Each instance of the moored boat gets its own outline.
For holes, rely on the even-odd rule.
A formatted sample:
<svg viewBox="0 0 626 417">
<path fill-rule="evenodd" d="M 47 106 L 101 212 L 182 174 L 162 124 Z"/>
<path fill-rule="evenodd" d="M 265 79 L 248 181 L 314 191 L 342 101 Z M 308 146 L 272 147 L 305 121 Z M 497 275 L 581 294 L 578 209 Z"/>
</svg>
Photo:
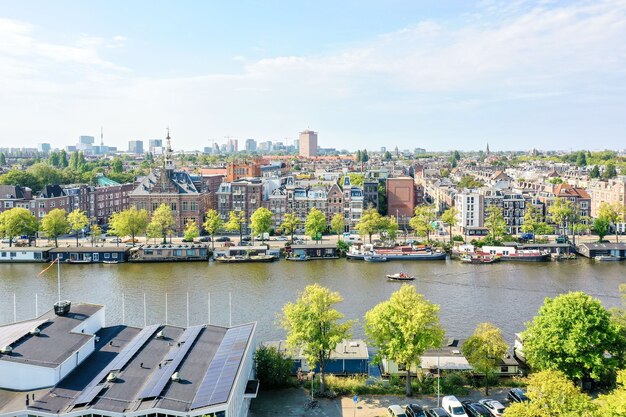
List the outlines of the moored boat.
<svg viewBox="0 0 626 417">
<path fill-rule="evenodd" d="M 213 259 L 217 262 L 222 263 L 240 263 L 261 262 L 273 262 L 277 258 L 271 255 L 252 255 L 250 256 L 237 255 L 233 256 L 220 256 Z"/>
<path fill-rule="evenodd" d="M 380 256 L 385 257 L 388 261 L 405 260 L 409 261 L 430 260 L 445 260 L 447 256 L 446 253 L 429 247 L 417 251 L 410 246 L 402 246 L 389 249 L 381 249 L 373 250 L 372 245 L 363 245 L 363 249 L 355 248 L 354 245 L 346 255 L 347 259 L 360 260 L 365 260 L 365 257 L 372 256 Z"/>
<path fill-rule="evenodd" d="M 594 257 L 594 260 L 599 262 L 612 261 L 620 261 L 624 258 L 616 257 L 618 256 L 606 255 L 601 255 Z"/>
<path fill-rule="evenodd" d="M 104 264 L 117 264 L 120 262 L 116 260 L 105 260 L 101 262 Z"/>
<path fill-rule="evenodd" d="M 403 272 L 399 273 L 393 274 L 387 274 L 386 276 L 388 280 L 401 281 L 408 281 L 413 280 L 416 278 L 415 277 Z"/>
<path fill-rule="evenodd" d="M 478 264 L 489 264 L 494 263 L 500 261 L 500 256 L 482 253 L 467 253 L 460 255 L 460 259 L 463 263 Z"/>
<path fill-rule="evenodd" d="M 364 256 L 363 260 L 367 262 L 386 262 L 388 261 L 387 257 L 383 256 L 379 254 L 374 254 L 370 255 Z"/>
<path fill-rule="evenodd" d="M 489 254 L 500 256 L 500 260 L 505 261 L 535 262 L 542 262 L 550 260 L 550 252 L 541 251 L 536 249 L 518 249 L 512 246 L 483 246 L 482 251 Z"/>
<path fill-rule="evenodd" d="M 288 256 L 286 259 L 289 261 L 309 261 L 310 259 L 310 257 L 305 255 L 303 256 Z"/>
</svg>

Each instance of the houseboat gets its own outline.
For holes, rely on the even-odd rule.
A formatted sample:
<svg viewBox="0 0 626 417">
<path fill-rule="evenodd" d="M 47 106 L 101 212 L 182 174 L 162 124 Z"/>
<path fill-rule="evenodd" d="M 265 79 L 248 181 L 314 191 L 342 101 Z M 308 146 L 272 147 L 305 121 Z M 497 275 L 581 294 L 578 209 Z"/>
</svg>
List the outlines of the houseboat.
<svg viewBox="0 0 626 417">
<path fill-rule="evenodd" d="M 272 262 L 278 259 L 280 254 L 279 249 L 271 249 L 266 245 L 260 245 L 256 246 L 234 246 L 223 249 L 225 250 L 216 251 L 213 257 L 216 262 L 225 263 L 237 263 L 260 262 Z"/>
<path fill-rule="evenodd" d="M 84 246 L 74 247 L 70 246 L 68 247 L 62 247 L 54 248 L 49 250 L 49 259 L 51 260 L 59 258 L 61 262 L 73 264 L 104 263 L 104 261 L 111 261 L 126 262 L 128 259 L 128 254 L 129 248 L 122 246 L 118 247 L 114 246 L 108 247 L 88 247 Z"/>
<path fill-rule="evenodd" d="M 475 264 L 489 264 L 494 263 L 500 261 L 500 256 L 482 252 L 474 252 L 472 253 L 467 253 L 460 255 L 459 259 L 464 263 Z"/>
<path fill-rule="evenodd" d="M 302 260 L 333 259 L 339 258 L 339 252 L 336 244 L 302 244 L 300 245 L 296 244 L 291 246 L 291 251 L 289 255 L 289 259 L 296 258 L 291 260 Z"/>
<path fill-rule="evenodd" d="M 411 246 L 399 246 L 387 249 L 376 249 L 375 251 L 371 244 L 365 244 L 363 245 L 355 245 L 351 246 L 350 250 L 346 255 L 348 259 L 359 260 L 365 260 L 365 256 L 384 256 L 388 261 L 403 260 L 411 261 L 430 260 L 446 260 L 446 253 L 437 249 L 437 251 L 431 247 L 425 247 L 415 248 Z"/>
<path fill-rule="evenodd" d="M 581 243 L 578 247 L 578 253 L 590 259 L 595 259 L 598 257 L 603 257 L 602 260 L 609 259 L 604 257 L 611 257 L 610 260 L 614 258 L 621 259 L 626 259 L 626 243 L 621 242 L 619 243 L 601 243 L 596 242 L 592 243 Z"/>
<path fill-rule="evenodd" d="M 49 252 L 52 248 L 22 247 L 4 247 L 0 249 L 0 263 L 31 263 L 48 262 L 50 258 Z"/>
<path fill-rule="evenodd" d="M 330 356 L 325 365 L 324 370 L 325 373 L 337 375 L 367 375 L 369 370 L 369 354 L 367 345 L 364 340 L 356 339 L 358 340 L 345 340 L 337 344 L 334 350 L 330 351 Z M 280 341 L 274 341 L 264 342 L 263 345 L 267 347 L 273 347 L 285 355 L 293 360 L 292 374 L 297 375 L 299 371 L 303 373 L 314 372 L 319 372 L 319 364 L 311 367 L 303 353 L 298 350 L 294 350 L 287 348 L 285 339 Z"/>
<path fill-rule="evenodd" d="M 130 249 L 129 262 L 178 262 L 201 261 L 208 261 L 209 255 L 208 245 L 200 243 L 189 243 L 185 244 L 162 244 L 150 245 L 150 244 L 138 246 Z"/>
<path fill-rule="evenodd" d="M 535 249 L 520 249 L 510 246 L 483 246 L 481 251 L 493 255 L 498 255 L 502 261 L 538 262 L 541 262 L 550 260 L 550 253 L 547 251 L 542 251 Z"/>
</svg>

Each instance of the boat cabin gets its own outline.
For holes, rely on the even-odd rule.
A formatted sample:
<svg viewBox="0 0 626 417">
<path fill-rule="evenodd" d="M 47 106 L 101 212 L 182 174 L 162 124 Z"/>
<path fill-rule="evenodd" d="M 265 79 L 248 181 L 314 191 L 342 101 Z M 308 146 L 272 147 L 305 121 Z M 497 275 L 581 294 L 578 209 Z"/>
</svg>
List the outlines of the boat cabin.
<svg viewBox="0 0 626 417">
<path fill-rule="evenodd" d="M 0 263 L 37 262 L 45 262 L 49 261 L 49 252 L 51 248 L 23 247 L 4 247 L 0 249 Z"/>
<path fill-rule="evenodd" d="M 124 246 L 116 247 L 73 247 L 64 247 L 54 248 L 49 250 L 49 259 L 53 260 L 59 257 L 61 262 L 72 263 L 87 263 L 126 262 L 128 259 L 128 248 Z"/>
<path fill-rule="evenodd" d="M 594 258 L 598 256 L 608 256 L 615 257 L 621 259 L 626 259 L 626 243 L 582 243 L 578 245 L 578 252 L 582 255 L 589 258 Z"/>
<path fill-rule="evenodd" d="M 223 250 L 216 250 L 214 254 L 215 257 L 224 256 L 228 257 L 233 256 L 246 256 L 267 255 L 271 255 L 275 257 L 279 257 L 280 253 L 280 249 L 271 249 L 266 245 L 259 245 L 257 246 L 236 246 L 228 247 Z"/>
<path fill-rule="evenodd" d="M 209 256 L 208 244 L 198 243 L 188 243 L 186 244 L 150 244 L 137 247 L 131 249 L 129 262 L 168 262 L 191 261 L 207 261 Z"/>
<path fill-rule="evenodd" d="M 314 259 L 336 259 L 340 256 L 336 244 L 305 244 L 303 245 L 292 245 L 291 248 L 293 257 L 305 258 Z"/>
</svg>

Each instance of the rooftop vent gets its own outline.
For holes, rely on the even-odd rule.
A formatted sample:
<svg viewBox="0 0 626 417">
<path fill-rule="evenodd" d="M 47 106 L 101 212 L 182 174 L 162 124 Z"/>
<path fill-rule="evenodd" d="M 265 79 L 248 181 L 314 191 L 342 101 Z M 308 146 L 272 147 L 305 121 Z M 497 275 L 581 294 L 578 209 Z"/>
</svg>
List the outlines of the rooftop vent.
<svg viewBox="0 0 626 417">
<path fill-rule="evenodd" d="M 11 346 L 10 345 L 6 345 L 0 349 L 0 353 L 3 354 L 10 354 L 12 351 L 13 350 Z"/>
<path fill-rule="evenodd" d="M 71 302 L 67 300 L 63 300 L 58 302 L 54 304 L 54 310 L 55 314 L 59 316 L 63 316 L 67 315 L 70 311 L 71 306 Z"/>
<path fill-rule="evenodd" d="M 41 331 L 40 330 L 38 327 L 36 327 L 32 328 L 29 332 L 30 334 L 34 336 L 39 335 Z"/>
<path fill-rule="evenodd" d="M 171 377 L 171 380 L 175 382 L 179 382 L 181 379 L 179 372 L 174 372 Z"/>
<path fill-rule="evenodd" d="M 115 382 L 117 379 L 117 374 L 114 370 L 107 375 L 106 381 L 109 382 Z"/>
<path fill-rule="evenodd" d="M 156 336 L 158 338 L 162 339 L 164 338 L 164 334 L 162 330 L 158 332 Z"/>
</svg>

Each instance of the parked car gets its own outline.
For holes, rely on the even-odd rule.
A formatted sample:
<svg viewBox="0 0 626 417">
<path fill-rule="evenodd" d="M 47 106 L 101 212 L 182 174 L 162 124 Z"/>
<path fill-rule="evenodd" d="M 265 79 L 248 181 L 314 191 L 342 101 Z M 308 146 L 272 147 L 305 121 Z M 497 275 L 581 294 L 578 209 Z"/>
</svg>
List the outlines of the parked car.
<svg viewBox="0 0 626 417">
<path fill-rule="evenodd" d="M 491 414 L 487 408 L 481 404 L 467 400 L 462 402 L 464 408 L 469 417 L 491 417 Z"/>
<path fill-rule="evenodd" d="M 252 246 L 252 245 L 251 241 L 249 241 L 243 240 L 239 242 L 239 246 Z"/>
<path fill-rule="evenodd" d="M 295 244 L 301 245 L 305 244 L 305 241 L 301 240 L 296 240 L 292 243 Z"/>
<path fill-rule="evenodd" d="M 122 239 L 118 237 L 116 237 L 112 239 L 109 241 L 112 243 L 122 243 Z"/>
<path fill-rule="evenodd" d="M 499 401 L 491 399 L 482 399 L 478 402 L 487 408 L 493 417 L 499 417 L 503 416 L 505 408 Z"/>
<path fill-rule="evenodd" d="M 229 237 L 225 236 L 220 236 L 215 239 L 216 242 L 229 242 L 232 240 Z"/>
<path fill-rule="evenodd" d="M 450 417 L 448 413 L 444 409 L 440 407 L 435 407 L 437 408 L 431 408 L 426 410 L 425 413 L 427 417 Z"/>
<path fill-rule="evenodd" d="M 231 247 L 236 245 L 232 242 L 228 241 L 226 242 L 224 242 L 223 246 L 227 247 Z"/>
<path fill-rule="evenodd" d="M 519 388 L 512 388 L 508 393 L 507 398 L 512 402 L 517 402 L 519 403 L 524 402 L 528 402 L 530 401 L 523 390 Z"/>
<path fill-rule="evenodd" d="M 407 417 L 425 417 L 426 415 L 421 405 L 417 403 L 411 403 L 405 407 L 405 412 Z"/>
<path fill-rule="evenodd" d="M 209 236 L 203 236 L 198 239 L 199 242 L 211 242 L 211 237 Z"/>
<path fill-rule="evenodd" d="M 559 244 L 564 244 L 569 242 L 569 240 L 567 236 L 565 235 L 560 235 L 556 237 L 555 241 Z"/>
<path fill-rule="evenodd" d="M 406 417 L 406 415 L 404 411 L 401 406 L 397 405 L 392 405 L 387 408 L 387 415 L 390 417 Z"/>
<path fill-rule="evenodd" d="M 534 239 L 534 234 L 532 233 L 524 233 L 520 236 L 520 240 L 523 241 L 529 241 Z"/>
<path fill-rule="evenodd" d="M 290 239 L 286 236 L 278 236 L 274 239 L 277 241 L 286 241 Z"/>
<path fill-rule="evenodd" d="M 468 417 L 461 402 L 454 396 L 446 396 L 442 398 L 442 408 L 447 411 L 450 416 L 455 417 Z"/>
</svg>

